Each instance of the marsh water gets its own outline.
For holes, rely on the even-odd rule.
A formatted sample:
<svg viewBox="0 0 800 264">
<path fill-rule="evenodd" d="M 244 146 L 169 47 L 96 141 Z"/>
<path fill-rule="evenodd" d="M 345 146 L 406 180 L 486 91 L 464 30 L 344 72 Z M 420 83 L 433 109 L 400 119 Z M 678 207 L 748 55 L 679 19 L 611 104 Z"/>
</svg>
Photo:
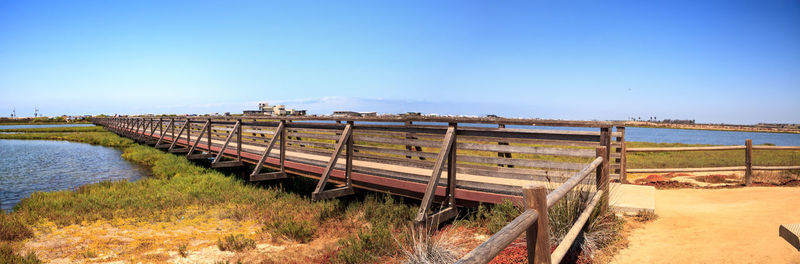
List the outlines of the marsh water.
<svg viewBox="0 0 800 264">
<path fill-rule="evenodd" d="M 51 191 L 71 189 L 87 184 L 107 180 L 126 180 L 133 181 L 145 176 L 149 173 L 147 168 L 129 162 L 122 159 L 120 150 L 113 148 L 73 142 L 44 140 L 12 140 L 0 139 L 0 197 L 0 207 L 4 210 L 11 210 L 21 199 L 29 196 L 35 191 Z"/>
</svg>

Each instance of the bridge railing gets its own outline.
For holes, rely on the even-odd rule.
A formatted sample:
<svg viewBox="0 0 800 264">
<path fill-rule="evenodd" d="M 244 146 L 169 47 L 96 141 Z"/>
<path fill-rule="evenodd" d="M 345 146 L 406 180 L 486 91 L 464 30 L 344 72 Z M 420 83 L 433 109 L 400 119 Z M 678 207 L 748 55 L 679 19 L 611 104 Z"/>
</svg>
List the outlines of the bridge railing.
<svg viewBox="0 0 800 264">
<path fill-rule="evenodd" d="M 525 232 L 528 256 L 528 263 L 560 263 L 599 203 L 603 207 L 608 207 L 609 187 L 609 174 L 610 170 L 608 155 L 604 146 L 596 148 L 597 158 L 580 171 L 576 173 L 556 189 L 548 193 L 545 185 L 540 184 L 523 186 L 524 201 L 526 210 L 483 243 L 464 256 L 456 263 L 467 264 L 479 264 L 488 263 L 510 244 Z M 548 209 L 555 205 L 571 191 L 577 187 L 592 171 L 596 171 L 596 184 L 597 190 L 573 225 L 552 253 L 549 235 L 550 226 L 548 218 Z"/>
<path fill-rule="evenodd" d="M 498 203 L 505 199 L 519 199 L 523 194 L 519 187 L 532 183 L 558 183 L 566 181 L 577 171 L 582 171 L 596 156 L 596 146 L 603 146 L 604 156 L 609 158 L 611 148 L 624 144 L 624 131 L 611 132 L 614 123 L 531 119 L 441 117 L 275 117 L 253 116 L 219 117 L 131 117 L 97 118 L 93 121 L 118 133 L 175 153 L 184 153 L 189 158 L 213 158 L 212 166 L 242 166 L 246 163 L 256 164 L 256 168 L 250 176 L 250 181 L 278 179 L 286 176 L 286 159 L 324 169 L 311 177 L 320 177 L 319 184 L 311 198 L 324 199 L 351 194 L 353 186 L 376 190 L 390 190 L 394 193 L 418 198 L 423 195 L 417 223 L 437 223 L 456 216 L 456 200 L 478 201 Z M 550 126 L 595 127 L 579 131 L 554 129 Z M 432 214 L 432 202 L 442 203 L 446 209 Z M 329 190 L 324 189 L 328 181 L 343 183 L 341 187 Z M 369 181 L 351 175 L 372 175 L 380 178 Z M 277 170 L 277 172 L 261 173 L 262 166 Z M 618 142 L 611 143 L 615 136 Z"/>
<path fill-rule="evenodd" d="M 674 147 L 652 148 L 628 148 L 624 151 L 628 153 L 662 152 L 660 153 L 669 152 L 702 151 L 717 151 L 744 150 L 743 166 L 705 167 L 664 168 L 628 168 L 626 173 L 662 173 L 685 172 L 704 172 L 727 171 L 745 171 L 744 184 L 749 186 L 752 182 L 753 170 L 800 170 L 800 166 L 757 166 L 753 164 L 753 150 L 800 150 L 800 146 L 767 146 L 761 145 L 753 146 L 751 139 L 745 139 L 745 145 L 721 146 L 695 147 Z"/>
</svg>

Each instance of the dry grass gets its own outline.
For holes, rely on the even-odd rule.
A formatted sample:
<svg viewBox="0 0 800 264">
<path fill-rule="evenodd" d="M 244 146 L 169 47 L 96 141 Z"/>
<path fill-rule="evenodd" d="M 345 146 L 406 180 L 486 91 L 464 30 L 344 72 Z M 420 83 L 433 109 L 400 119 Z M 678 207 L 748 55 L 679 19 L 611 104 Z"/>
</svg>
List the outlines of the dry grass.
<svg viewBox="0 0 800 264">
<path fill-rule="evenodd" d="M 403 263 L 412 264 L 445 264 L 454 263 L 464 251 L 464 241 L 463 234 L 446 229 L 433 233 L 428 232 L 424 229 L 408 228 L 406 232 L 408 233 L 405 243 L 396 237 L 395 241 L 400 245 L 400 250 L 403 259 Z"/>
</svg>

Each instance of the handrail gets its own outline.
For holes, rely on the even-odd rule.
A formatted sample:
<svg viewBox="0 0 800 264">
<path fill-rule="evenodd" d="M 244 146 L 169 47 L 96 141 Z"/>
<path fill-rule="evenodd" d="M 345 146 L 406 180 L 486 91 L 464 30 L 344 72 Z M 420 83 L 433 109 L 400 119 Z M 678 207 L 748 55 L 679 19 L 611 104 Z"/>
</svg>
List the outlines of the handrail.
<svg viewBox="0 0 800 264">
<path fill-rule="evenodd" d="M 512 242 L 537 221 L 539 214 L 536 210 L 531 209 L 527 209 L 486 241 L 471 251 L 466 255 L 456 262 L 461 264 L 484 263 L 488 263 Z M 565 196 L 567 192 L 575 187 L 580 182 L 588 176 L 591 172 L 599 167 L 604 161 L 604 157 L 598 157 L 583 169 L 575 174 L 557 188 L 547 195 L 547 208 L 551 207 L 557 202 Z"/>
<path fill-rule="evenodd" d="M 551 254 L 551 263 L 556 264 L 560 263 L 563 258 L 567 253 L 571 247 L 572 244 L 582 230 L 584 225 L 588 220 L 591 214 L 600 200 L 600 199 L 604 193 L 602 190 L 595 193 L 585 209 L 578 218 L 572 227 L 564 237 L 561 242 Z"/>
<path fill-rule="evenodd" d="M 626 173 L 659 173 L 682 172 L 704 172 L 727 171 L 745 171 L 745 185 L 749 186 L 752 182 L 752 170 L 793 170 L 800 169 L 800 166 L 753 166 L 752 159 L 753 150 L 800 150 L 800 146 L 753 146 L 751 139 L 745 139 L 745 145 L 725 146 L 691 147 L 674 147 L 652 148 L 626 148 L 621 155 L 624 156 L 629 152 L 664 152 L 687 151 L 713 151 L 736 150 L 745 150 L 745 162 L 744 166 L 729 166 L 707 167 L 675 168 L 626 168 Z"/>
<path fill-rule="evenodd" d="M 650 148 L 627 148 L 627 152 L 664 152 L 685 151 L 707 151 L 730 150 L 736 150 L 745 149 L 747 146 L 711 146 L 707 147 L 672 147 Z"/>
<path fill-rule="evenodd" d="M 595 127 L 599 128 L 604 127 L 622 126 L 625 122 L 595 121 L 565 120 L 553 119 L 521 118 L 489 117 L 447 116 L 428 116 L 406 115 L 392 115 L 367 117 L 347 116 L 276 116 L 254 115 L 244 115 L 240 116 L 168 116 L 170 117 L 205 120 L 211 118 L 217 120 L 229 120 L 233 122 L 237 119 L 250 119 L 300 121 L 340 121 L 395 122 L 402 123 L 407 121 L 418 122 L 445 123 L 465 123 L 488 124 L 523 125 L 530 126 L 580 127 Z M 159 116 L 126 116 L 129 118 L 134 117 L 143 118 L 161 117 Z"/>
</svg>

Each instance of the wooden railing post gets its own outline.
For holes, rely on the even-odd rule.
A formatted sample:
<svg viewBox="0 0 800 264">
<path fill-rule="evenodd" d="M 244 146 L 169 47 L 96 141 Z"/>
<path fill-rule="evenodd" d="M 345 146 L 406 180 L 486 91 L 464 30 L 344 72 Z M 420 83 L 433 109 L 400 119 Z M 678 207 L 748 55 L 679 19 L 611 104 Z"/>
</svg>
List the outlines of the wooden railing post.
<svg viewBox="0 0 800 264">
<path fill-rule="evenodd" d="M 619 153 L 619 157 L 616 161 L 619 165 L 619 175 L 620 179 L 619 179 L 621 183 L 628 183 L 626 169 L 627 162 L 626 159 L 626 154 L 625 127 L 617 127 L 616 131 L 622 135 L 616 138 L 620 145 L 620 147 L 616 149 L 616 152 Z"/>
<path fill-rule="evenodd" d="M 498 152 L 498 157 L 503 158 L 512 158 L 511 153 L 505 152 Z M 512 168 L 515 166 L 511 165 L 497 164 L 499 168 L 500 167 L 505 167 Z M 508 142 L 504 142 L 500 141 L 502 142 L 498 142 L 498 145 L 509 145 L 509 143 Z M 505 124 L 498 124 L 498 128 L 504 128 L 506 127 Z"/>
<path fill-rule="evenodd" d="M 745 152 L 745 163 L 746 167 L 745 174 L 745 185 L 749 187 L 752 183 L 752 152 L 753 148 L 751 139 L 746 139 L 746 144 L 745 142 L 746 147 Z"/>
<path fill-rule="evenodd" d="M 528 227 L 526 231 L 526 239 L 528 255 L 528 263 L 545 264 L 551 264 L 550 256 L 549 223 L 547 201 L 547 190 L 544 184 L 536 184 L 534 185 L 528 185 L 523 188 L 523 197 L 526 209 L 535 209 L 538 213 L 538 218 L 536 222 Z"/>
<path fill-rule="evenodd" d="M 603 206 L 608 206 L 609 198 L 609 177 L 610 165 L 609 158 L 609 154 L 606 146 L 599 146 L 596 150 L 596 155 L 603 158 L 602 164 L 596 168 L 596 186 L 597 190 L 602 190 L 604 197 L 602 198 Z"/>
</svg>

